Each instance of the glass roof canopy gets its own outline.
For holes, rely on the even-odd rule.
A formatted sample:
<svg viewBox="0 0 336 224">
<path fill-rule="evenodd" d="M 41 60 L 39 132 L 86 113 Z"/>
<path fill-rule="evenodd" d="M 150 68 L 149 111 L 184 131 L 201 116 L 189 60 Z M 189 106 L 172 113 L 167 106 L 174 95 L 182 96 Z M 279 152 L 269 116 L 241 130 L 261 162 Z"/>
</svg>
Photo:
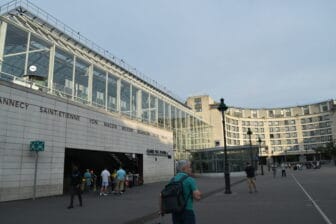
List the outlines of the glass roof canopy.
<svg viewBox="0 0 336 224">
<path fill-rule="evenodd" d="M 50 27 L 50 29 L 56 30 L 61 33 L 62 33 L 75 41 L 79 43 L 84 47 L 89 49 L 94 55 L 98 55 L 108 60 L 118 67 L 126 72 L 130 75 L 142 81 L 176 101 L 180 103 L 184 106 L 186 106 L 183 101 L 180 97 L 173 93 L 164 86 L 160 84 L 156 81 L 150 78 L 123 60 L 115 56 L 108 51 L 92 41 L 85 37 L 77 31 L 73 29 L 56 18 L 47 12 L 37 6 L 31 2 L 27 0 L 14 0 L 0 6 L 0 15 L 6 14 L 24 14 L 32 18 L 37 22 Z"/>
</svg>

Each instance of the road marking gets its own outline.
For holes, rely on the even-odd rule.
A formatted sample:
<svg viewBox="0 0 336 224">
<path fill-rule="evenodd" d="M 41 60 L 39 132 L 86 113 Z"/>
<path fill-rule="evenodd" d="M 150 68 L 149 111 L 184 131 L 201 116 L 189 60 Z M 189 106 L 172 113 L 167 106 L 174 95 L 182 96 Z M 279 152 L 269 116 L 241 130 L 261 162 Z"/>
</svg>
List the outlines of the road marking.
<svg viewBox="0 0 336 224">
<path fill-rule="evenodd" d="M 293 178 L 299 186 L 309 199 L 312 203 L 323 218 L 327 224 L 332 224 L 332 223 L 329 219 L 317 204 L 307 192 L 303 187 L 298 181 L 293 174 L 291 174 Z"/>
</svg>

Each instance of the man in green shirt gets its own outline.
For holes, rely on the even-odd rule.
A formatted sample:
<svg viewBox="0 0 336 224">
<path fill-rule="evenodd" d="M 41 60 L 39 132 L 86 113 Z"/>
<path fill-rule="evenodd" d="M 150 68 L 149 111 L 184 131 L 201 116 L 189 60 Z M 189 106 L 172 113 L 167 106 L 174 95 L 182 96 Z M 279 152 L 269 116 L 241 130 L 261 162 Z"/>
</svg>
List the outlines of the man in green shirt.
<svg viewBox="0 0 336 224">
<path fill-rule="evenodd" d="M 187 200 L 187 202 L 185 208 L 182 212 L 176 213 L 172 213 L 172 216 L 173 224 L 195 224 L 196 220 L 195 215 L 193 209 L 193 202 L 194 200 L 199 201 L 201 198 L 201 192 L 199 191 L 194 178 L 191 177 L 192 171 L 190 161 L 186 160 L 181 160 L 177 162 L 177 164 L 176 169 L 178 173 L 175 176 L 172 180 L 172 181 L 176 181 L 180 180 L 183 176 L 189 176 L 183 182 L 183 190 L 184 196 Z"/>
</svg>

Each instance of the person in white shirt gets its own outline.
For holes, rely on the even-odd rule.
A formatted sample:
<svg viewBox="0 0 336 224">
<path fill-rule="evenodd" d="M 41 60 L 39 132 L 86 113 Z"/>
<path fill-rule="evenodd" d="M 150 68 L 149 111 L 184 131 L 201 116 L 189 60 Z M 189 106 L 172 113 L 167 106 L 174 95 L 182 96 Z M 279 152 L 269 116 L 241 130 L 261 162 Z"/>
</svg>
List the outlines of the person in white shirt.
<svg viewBox="0 0 336 224">
<path fill-rule="evenodd" d="M 101 173 L 102 183 L 101 187 L 100 196 L 104 195 L 105 196 L 107 195 L 107 191 L 109 184 L 110 172 L 105 168 Z"/>
</svg>

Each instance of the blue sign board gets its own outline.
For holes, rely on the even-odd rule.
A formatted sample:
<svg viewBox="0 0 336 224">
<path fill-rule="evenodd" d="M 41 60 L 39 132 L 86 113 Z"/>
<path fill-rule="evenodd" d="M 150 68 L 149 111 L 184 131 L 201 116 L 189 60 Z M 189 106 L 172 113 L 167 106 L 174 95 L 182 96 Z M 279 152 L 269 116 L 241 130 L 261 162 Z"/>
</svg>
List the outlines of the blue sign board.
<svg viewBox="0 0 336 224">
<path fill-rule="evenodd" d="M 31 141 L 30 144 L 30 150 L 33 151 L 44 151 L 45 146 L 45 142 L 43 141 Z"/>
</svg>

